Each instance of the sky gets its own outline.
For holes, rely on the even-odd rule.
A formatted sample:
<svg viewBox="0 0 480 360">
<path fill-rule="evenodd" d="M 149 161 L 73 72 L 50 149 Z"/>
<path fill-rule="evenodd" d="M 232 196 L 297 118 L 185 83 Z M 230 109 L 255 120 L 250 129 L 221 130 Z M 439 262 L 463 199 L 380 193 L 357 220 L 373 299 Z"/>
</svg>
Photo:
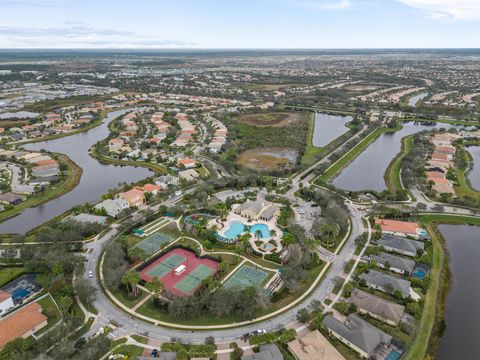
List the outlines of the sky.
<svg viewBox="0 0 480 360">
<path fill-rule="evenodd" d="M 95 0 L 0 0 L 0 48 L 225 48 L 324 49 L 347 48 L 480 48 L 480 0 Z"/>
</svg>

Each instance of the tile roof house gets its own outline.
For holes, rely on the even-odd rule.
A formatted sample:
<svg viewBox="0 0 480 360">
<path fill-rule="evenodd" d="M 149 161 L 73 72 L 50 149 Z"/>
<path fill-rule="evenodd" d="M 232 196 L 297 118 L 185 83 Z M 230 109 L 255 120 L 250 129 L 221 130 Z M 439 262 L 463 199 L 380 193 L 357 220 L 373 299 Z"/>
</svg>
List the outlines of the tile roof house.
<svg viewBox="0 0 480 360">
<path fill-rule="evenodd" d="M 146 184 L 142 186 L 138 186 L 137 189 L 147 193 L 151 193 L 154 195 L 155 195 L 160 191 L 162 190 L 162 187 L 158 185 L 152 184 Z"/>
<path fill-rule="evenodd" d="M 251 355 L 243 356 L 240 358 L 243 360 L 283 360 L 284 358 L 277 345 L 272 343 L 270 344 L 266 344 L 260 345 L 260 351 Z"/>
<path fill-rule="evenodd" d="M 381 251 L 378 255 L 373 255 L 370 257 L 370 261 L 375 261 L 378 267 L 382 268 L 401 274 L 410 275 L 413 271 L 416 264 L 413 260 L 390 254 Z"/>
<path fill-rule="evenodd" d="M 35 332 L 47 325 L 47 317 L 41 313 L 41 307 L 37 302 L 33 302 L 10 314 L 2 320 L 0 322 L 0 348 L 3 348 L 7 343 L 20 337 L 25 338 L 29 337 Z"/>
<path fill-rule="evenodd" d="M 376 289 L 389 294 L 393 294 L 398 291 L 399 291 L 403 298 L 408 298 L 410 295 L 410 288 L 411 282 L 406 280 L 389 275 L 375 270 L 371 270 L 367 273 L 361 274 L 359 278 L 362 280 L 365 280 L 366 284 L 371 288 Z"/>
<path fill-rule="evenodd" d="M 397 325 L 401 319 L 405 311 L 405 307 L 402 305 L 394 303 L 359 289 L 352 290 L 349 302 L 355 305 L 360 313 L 365 313 L 369 315 L 393 326 Z"/>
<path fill-rule="evenodd" d="M 385 250 L 412 257 L 416 257 L 419 250 L 423 251 L 425 246 L 423 242 L 412 240 L 397 236 L 387 234 L 382 236 L 382 238 L 378 241 L 378 245 L 383 247 Z"/>
<path fill-rule="evenodd" d="M 328 340 L 317 330 L 315 330 L 298 339 L 296 339 L 288 343 L 288 348 L 297 360 L 344 360 L 344 358 Z"/>
<path fill-rule="evenodd" d="M 145 197 L 143 191 L 142 191 L 138 189 L 132 189 L 130 190 L 119 194 L 118 197 L 127 201 L 130 207 L 139 206 L 145 203 Z"/>
<path fill-rule="evenodd" d="M 195 167 L 196 165 L 196 161 L 192 159 L 186 158 L 182 159 L 178 159 L 176 163 L 178 167 L 191 168 Z"/>
<path fill-rule="evenodd" d="M 385 219 L 376 219 L 375 224 L 379 225 L 383 233 L 401 236 L 411 236 L 417 238 L 424 235 L 426 232 L 420 227 L 418 223 L 414 222 L 401 221 L 397 220 Z"/>
<path fill-rule="evenodd" d="M 381 344 L 386 344 L 387 345 L 391 343 L 392 337 L 379 329 L 370 324 L 356 315 L 352 314 L 347 317 L 344 323 L 330 315 L 326 316 L 323 321 L 323 324 L 327 329 L 330 334 L 337 338 L 355 351 L 359 353 L 361 357 L 369 358 Z"/>
</svg>

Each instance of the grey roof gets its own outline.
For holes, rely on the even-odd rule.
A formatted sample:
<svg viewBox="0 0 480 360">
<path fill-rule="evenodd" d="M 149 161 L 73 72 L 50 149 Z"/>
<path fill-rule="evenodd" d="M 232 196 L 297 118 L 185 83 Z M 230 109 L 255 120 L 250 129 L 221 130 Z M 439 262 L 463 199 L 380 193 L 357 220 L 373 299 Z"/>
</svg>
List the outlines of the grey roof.
<svg viewBox="0 0 480 360">
<path fill-rule="evenodd" d="M 266 209 L 260 214 L 260 217 L 267 218 L 271 218 L 279 209 L 279 207 L 275 206 L 271 205 L 273 206 L 270 206 Z"/>
<path fill-rule="evenodd" d="M 375 263 L 384 265 L 388 263 L 392 267 L 401 270 L 410 274 L 413 270 L 416 264 L 414 260 L 409 259 L 394 255 L 383 252 L 381 252 L 377 255 L 372 255 L 371 260 L 377 262 Z"/>
<path fill-rule="evenodd" d="M 93 223 L 104 224 L 106 220 L 106 216 L 101 216 L 84 213 L 80 213 L 82 214 L 75 215 L 65 219 L 66 221 L 71 220 L 77 221 L 81 223 Z"/>
<path fill-rule="evenodd" d="M 252 201 L 248 200 L 242 204 L 241 204 L 235 209 L 236 213 L 244 210 L 248 210 L 254 213 L 258 216 L 261 210 L 263 209 L 264 205 L 263 201 L 259 200 Z"/>
<path fill-rule="evenodd" d="M 391 248 L 410 252 L 415 253 L 419 250 L 424 250 L 424 243 L 419 241 L 412 240 L 402 237 L 391 235 L 383 235 L 381 239 L 378 241 L 378 245 Z"/>
<path fill-rule="evenodd" d="M 253 355 L 242 356 L 241 360 L 283 360 L 284 358 L 279 349 L 277 345 L 272 343 L 273 344 L 264 344 L 260 346 L 260 351 L 257 353 L 251 354 Z"/>
<path fill-rule="evenodd" d="M 344 323 L 329 315 L 326 316 L 323 321 L 323 326 L 339 335 L 366 353 L 370 356 L 380 344 L 390 344 L 392 337 L 354 314 L 349 315 Z"/>
<path fill-rule="evenodd" d="M 0 195 L 0 201 L 9 202 L 7 203 L 14 202 L 19 200 L 23 201 L 24 199 L 25 198 L 21 195 L 16 194 L 9 192 L 5 193 Z"/>
<path fill-rule="evenodd" d="M 350 300 L 349 298 L 350 303 L 355 304 L 359 308 L 382 317 L 389 320 L 393 321 L 394 323 L 398 323 L 403 315 L 405 310 L 404 306 L 386 300 L 382 298 L 361 290 L 359 289 L 354 289 L 351 293 Z"/>
<path fill-rule="evenodd" d="M 410 287 L 411 283 L 409 281 L 386 274 L 375 270 L 370 270 L 369 273 L 363 273 L 360 277 L 360 279 L 363 279 L 369 284 L 375 285 L 379 287 L 386 288 L 391 284 L 393 291 L 392 293 L 396 291 L 400 291 L 403 297 L 408 297 L 410 292 Z"/>
</svg>

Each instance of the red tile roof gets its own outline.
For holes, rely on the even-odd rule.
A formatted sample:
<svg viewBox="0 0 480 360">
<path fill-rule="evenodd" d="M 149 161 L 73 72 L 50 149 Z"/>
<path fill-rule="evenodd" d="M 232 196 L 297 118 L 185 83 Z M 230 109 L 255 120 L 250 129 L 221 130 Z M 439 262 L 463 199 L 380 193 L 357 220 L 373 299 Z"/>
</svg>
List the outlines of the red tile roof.
<svg viewBox="0 0 480 360">
<path fill-rule="evenodd" d="M 403 233 L 411 235 L 417 235 L 417 229 L 421 227 L 415 222 L 408 222 L 386 219 L 377 219 L 375 223 L 379 225 L 383 231 L 392 232 Z"/>
</svg>

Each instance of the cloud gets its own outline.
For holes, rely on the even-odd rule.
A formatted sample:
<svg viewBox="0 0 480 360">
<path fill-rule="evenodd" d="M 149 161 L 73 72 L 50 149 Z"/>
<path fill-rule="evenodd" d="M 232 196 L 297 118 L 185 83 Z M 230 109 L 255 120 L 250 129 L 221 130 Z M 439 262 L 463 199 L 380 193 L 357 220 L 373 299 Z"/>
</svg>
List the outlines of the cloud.
<svg viewBox="0 0 480 360">
<path fill-rule="evenodd" d="M 465 20 L 474 19 L 480 19 L 480 0 L 396 0 L 399 2 L 411 7 L 413 7 L 427 12 L 429 16 L 435 19 L 445 19 L 445 18 Z"/>
<path fill-rule="evenodd" d="M 143 47 L 147 48 L 178 47 L 194 46 L 194 43 L 179 40 L 159 39 L 155 36 L 139 34 L 135 32 L 115 29 L 91 27 L 83 24 L 77 23 L 70 26 L 40 28 L 28 27 L 23 27 L 0 25 L 0 47 L 7 48 L 91 48 L 99 47 L 114 48 L 124 47 L 137 48 Z"/>
<path fill-rule="evenodd" d="M 350 8 L 354 4 L 349 0 L 312 0 L 308 1 L 300 0 L 302 1 L 291 0 L 290 3 L 300 7 L 313 9 L 316 10 L 340 10 Z"/>
</svg>

